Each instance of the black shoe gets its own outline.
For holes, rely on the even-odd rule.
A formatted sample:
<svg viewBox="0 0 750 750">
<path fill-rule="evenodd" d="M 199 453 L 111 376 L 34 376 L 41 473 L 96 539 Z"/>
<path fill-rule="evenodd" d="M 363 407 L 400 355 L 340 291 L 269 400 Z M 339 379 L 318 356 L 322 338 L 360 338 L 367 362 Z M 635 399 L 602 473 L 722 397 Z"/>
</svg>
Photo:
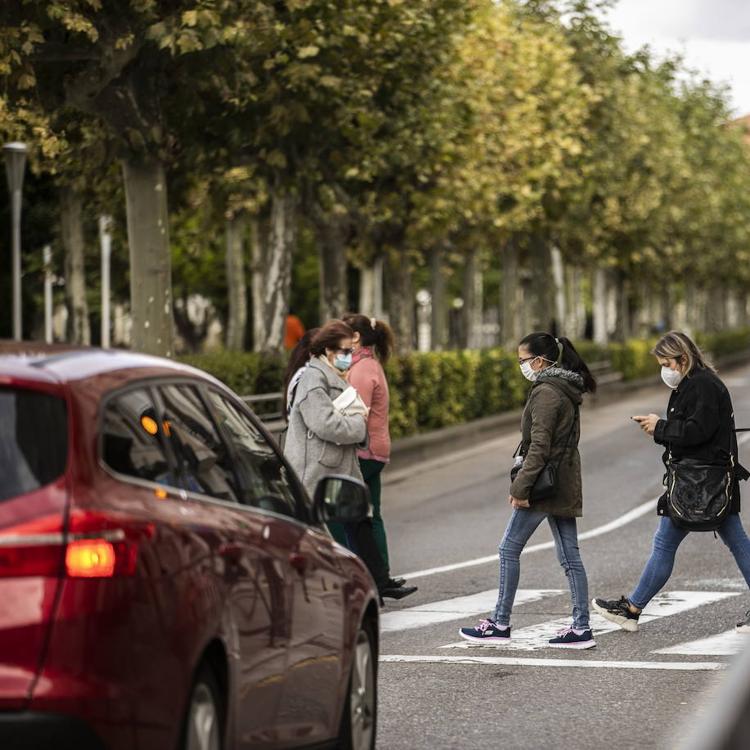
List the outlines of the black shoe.
<svg viewBox="0 0 750 750">
<path fill-rule="evenodd" d="M 396 588 L 404 586 L 407 580 L 403 578 L 389 578 L 389 579 L 386 585 L 389 588 Z"/>
<path fill-rule="evenodd" d="M 635 614 L 630 610 L 627 598 L 623 596 L 618 600 L 606 600 L 598 598 L 593 598 L 592 603 L 593 609 L 606 619 L 618 625 L 623 629 L 629 632 L 636 632 L 638 629 L 639 614 Z"/>
<path fill-rule="evenodd" d="M 556 636 L 548 641 L 549 646 L 557 648 L 576 649 L 588 649 L 596 646 L 591 629 L 582 630 L 577 632 L 572 628 L 567 628 L 558 632 Z"/>
<path fill-rule="evenodd" d="M 507 626 L 503 627 L 499 626 L 491 619 L 482 619 L 476 627 L 459 629 L 459 635 L 466 640 L 475 643 L 484 644 L 511 643 L 511 627 Z"/>
<path fill-rule="evenodd" d="M 744 618 L 735 625 L 735 630 L 740 633 L 750 633 L 750 609 L 745 614 Z"/>
<path fill-rule="evenodd" d="M 380 596 L 382 597 L 396 599 L 396 600 L 401 599 L 414 593 L 419 589 L 415 586 L 397 586 L 395 587 L 387 586 L 380 591 Z"/>
</svg>

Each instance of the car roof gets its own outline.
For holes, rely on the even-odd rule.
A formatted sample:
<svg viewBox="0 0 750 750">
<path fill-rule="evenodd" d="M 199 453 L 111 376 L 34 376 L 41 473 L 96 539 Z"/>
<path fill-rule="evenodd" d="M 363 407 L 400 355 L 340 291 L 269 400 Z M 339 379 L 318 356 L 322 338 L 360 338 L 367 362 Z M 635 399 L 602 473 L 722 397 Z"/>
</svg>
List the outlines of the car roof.
<svg viewBox="0 0 750 750">
<path fill-rule="evenodd" d="M 123 370 L 137 370 L 139 376 L 150 375 L 184 375 L 197 376 L 216 383 L 220 382 L 201 370 L 164 358 L 121 350 L 27 341 L 16 341 L 0 340 L 0 380 L 19 378 L 28 381 L 64 383 L 89 379 Z"/>
</svg>

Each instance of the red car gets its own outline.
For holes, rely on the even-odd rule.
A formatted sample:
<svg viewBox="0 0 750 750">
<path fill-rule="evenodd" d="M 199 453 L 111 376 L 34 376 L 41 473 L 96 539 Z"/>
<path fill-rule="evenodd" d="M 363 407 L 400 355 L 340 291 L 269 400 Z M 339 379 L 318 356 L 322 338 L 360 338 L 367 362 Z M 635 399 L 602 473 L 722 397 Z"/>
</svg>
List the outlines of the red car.
<svg viewBox="0 0 750 750">
<path fill-rule="evenodd" d="M 323 480 L 312 503 L 253 413 L 225 386 L 200 371 L 159 358 L 120 352 L 0 342 L 0 748 L 45 748 L 182 749 L 336 747 L 370 750 L 375 744 L 378 601 L 372 578 L 358 558 L 330 539 L 324 520 L 357 520 L 367 509 L 365 485 L 338 476 Z"/>
</svg>

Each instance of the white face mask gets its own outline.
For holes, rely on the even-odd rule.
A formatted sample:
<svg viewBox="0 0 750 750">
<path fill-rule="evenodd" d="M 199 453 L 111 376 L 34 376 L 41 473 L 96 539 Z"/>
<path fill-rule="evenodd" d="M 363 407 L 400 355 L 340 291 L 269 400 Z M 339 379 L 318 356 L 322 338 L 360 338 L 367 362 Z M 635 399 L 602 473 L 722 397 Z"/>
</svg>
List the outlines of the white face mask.
<svg viewBox="0 0 750 750">
<path fill-rule="evenodd" d="M 522 373 L 526 379 L 532 382 L 536 381 L 539 375 L 539 371 L 535 371 L 531 365 L 531 360 L 521 363 L 520 368 Z"/>
<path fill-rule="evenodd" d="M 676 389 L 684 377 L 682 373 L 677 370 L 674 370 L 668 367 L 662 367 L 661 372 L 661 376 L 664 383 L 671 389 Z"/>
</svg>

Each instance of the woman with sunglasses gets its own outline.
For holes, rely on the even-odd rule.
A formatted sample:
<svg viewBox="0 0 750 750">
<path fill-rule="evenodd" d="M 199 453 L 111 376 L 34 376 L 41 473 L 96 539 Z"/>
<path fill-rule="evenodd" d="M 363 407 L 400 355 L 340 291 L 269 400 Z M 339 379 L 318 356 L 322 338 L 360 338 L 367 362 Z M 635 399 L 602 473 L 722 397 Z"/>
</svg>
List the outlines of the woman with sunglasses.
<svg viewBox="0 0 750 750">
<path fill-rule="evenodd" d="M 357 455 L 357 448 L 365 444 L 367 437 L 367 416 L 360 413 L 348 415 L 338 410 L 333 402 L 348 388 L 347 373 L 352 363 L 353 329 L 341 320 L 331 320 L 318 330 L 310 344 L 310 359 L 296 386 L 292 407 L 288 416 L 288 429 L 283 453 L 312 498 L 319 479 L 329 475 L 344 475 L 363 481 Z M 363 558 L 380 592 L 388 588 L 388 575 L 375 541 L 371 523 L 345 524 L 347 546 Z"/>
<path fill-rule="evenodd" d="M 523 376 L 533 383 L 522 417 L 522 439 L 516 458 L 518 468 L 512 479 L 508 501 L 513 509 L 499 548 L 500 572 L 498 601 L 492 617 L 481 621 L 476 627 L 459 629 L 460 636 L 471 642 L 490 645 L 511 642 L 510 618 L 520 575 L 520 555 L 535 530 L 546 520 L 552 532 L 558 559 L 568 579 L 573 608 L 572 624 L 548 642 L 551 647 L 585 650 L 596 645 L 589 624 L 587 576 L 579 553 L 576 518 L 582 516 L 582 484 L 579 452 L 580 426 L 579 409 L 584 392 L 595 392 L 596 383 L 587 366 L 568 339 L 545 333 L 532 333 L 521 341 L 518 348 L 518 360 Z M 537 481 L 550 464 L 556 468 L 556 482 L 543 499 L 534 499 L 538 489 Z"/>
</svg>

